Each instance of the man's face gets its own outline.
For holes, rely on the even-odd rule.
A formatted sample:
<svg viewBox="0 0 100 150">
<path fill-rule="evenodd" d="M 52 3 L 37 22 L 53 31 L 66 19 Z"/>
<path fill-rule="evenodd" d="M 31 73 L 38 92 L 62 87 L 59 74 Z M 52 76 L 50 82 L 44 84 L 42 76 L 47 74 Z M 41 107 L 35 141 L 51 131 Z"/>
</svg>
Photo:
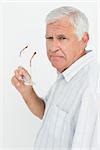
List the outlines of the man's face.
<svg viewBox="0 0 100 150">
<path fill-rule="evenodd" d="M 46 42 L 47 54 L 50 61 L 55 68 L 60 72 L 62 72 L 67 68 L 80 57 L 84 54 L 85 51 L 84 50 L 86 46 L 88 39 L 88 35 L 83 35 L 86 36 L 81 39 L 83 40 L 79 40 L 75 33 L 74 28 L 67 20 L 67 17 L 64 17 L 60 19 L 53 23 L 48 24 L 46 30 Z"/>
</svg>

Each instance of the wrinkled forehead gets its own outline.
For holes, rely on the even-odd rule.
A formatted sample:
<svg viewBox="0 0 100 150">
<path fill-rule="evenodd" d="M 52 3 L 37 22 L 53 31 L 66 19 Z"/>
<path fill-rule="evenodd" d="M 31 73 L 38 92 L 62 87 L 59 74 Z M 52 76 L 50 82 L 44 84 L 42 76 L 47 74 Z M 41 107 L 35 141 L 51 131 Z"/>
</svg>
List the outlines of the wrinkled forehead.
<svg viewBox="0 0 100 150">
<path fill-rule="evenodd" d="M 46 28 L 46 32 L 47 34 L 52 33 L 50 34 L 58 32 L 60 33 L 61 32 L 67 32 L 68 31 L 73 32 L 74 28 L 73 25 L 69 22 L 70 21 L 66 19 L 68 18 L 63 17 L 63 18 L 51 23 L 47 24 Z"/>
</svg>

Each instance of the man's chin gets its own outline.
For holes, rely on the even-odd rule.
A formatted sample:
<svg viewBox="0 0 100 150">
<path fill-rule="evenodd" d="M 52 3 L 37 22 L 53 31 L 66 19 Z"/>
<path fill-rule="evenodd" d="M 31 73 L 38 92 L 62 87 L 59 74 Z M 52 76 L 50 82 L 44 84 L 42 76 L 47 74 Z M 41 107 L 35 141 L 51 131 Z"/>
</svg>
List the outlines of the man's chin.
<svg viewBox="0 0 100 150">
<path fill-rule="evenodd" d="M 59 66 L 56 64 L 52 64 L 53 67 L 59 72 L 63 72 L 64 69 L 60 66 Z"/>
</svg>

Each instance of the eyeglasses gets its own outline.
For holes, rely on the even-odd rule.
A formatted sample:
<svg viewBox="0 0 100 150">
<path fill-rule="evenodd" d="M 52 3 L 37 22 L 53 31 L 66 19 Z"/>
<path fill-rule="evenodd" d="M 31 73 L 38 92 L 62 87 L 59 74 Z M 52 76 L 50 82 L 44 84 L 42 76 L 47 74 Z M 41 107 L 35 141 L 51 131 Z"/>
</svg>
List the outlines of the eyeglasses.
<svg viewBox="0 0 100 150">
<path fill-rule="evenodd" d="M 24 47 L 21 51 L 20 49 L 20 56 L 19 54 L 20 58 L 24 50 L 28 48 L 28 46 Z M 30 60 L 30 66 L 31 68 L 32 60 L 33 58 L 36 53 L 37 52 L 34 52 Z"/>
<path fill-rule="evenodd" d="M 21 78 L 22 81 L 24 81 L 24 84 L 27 85 L 33 85 L 33 83 L 32 78 L 28 75 L 26 76 L 22 75 Z M 33 59 L 36 54 L 36 52 L 34 52 L 30 59 L 30 68 L 31 70 L 32 62 Z M 28 45 L 26 46 L 21 50 L 20 51 L 19 57 L 20 56 L 21 58 L 23 51 L 24 53 L 24 49 L 25 51 L 28 47 Z"/>
</svg>

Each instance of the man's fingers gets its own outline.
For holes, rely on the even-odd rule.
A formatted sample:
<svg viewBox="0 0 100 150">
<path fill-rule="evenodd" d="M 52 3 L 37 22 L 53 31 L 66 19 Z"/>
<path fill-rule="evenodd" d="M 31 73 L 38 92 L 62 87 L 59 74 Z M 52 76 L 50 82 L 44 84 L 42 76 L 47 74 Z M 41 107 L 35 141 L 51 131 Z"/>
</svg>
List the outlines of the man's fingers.
<svg viewBox="0 0 100 150">
<path fill-rule="evenodd" d="M 19 80 L 23 80 L 24 78 L 29 79 L 31 79 L 31 77 L 27 71 L 27 69 L 26 71 L 23 67 L 19 67 L 13 72 L 15 73 L 15 77 Z"/>
<path fill-rule="evenodd" d="M 17 68 L 14 72 L 15 73 L 15 77 L 19 80 L 21 80 L 21 74 L 20 76 L 19 72 Z"/>
<path fill-rule="evenodd" d="M 24 69 L 24 68 L 19 66 L 14 72 L 15 74 L 12 79 L 12 83 L 18 90 L 18 87 L 21 88 L 26 85 L 31 85 L 32 87 L 33 81 L 32 83 L 31 77 L 28 72 L 28 71 Z"/>
<path fill-rule="evenodd" d="M 20 75 L 24 75 L 25 77 L 29 76 L 30 79 L 31 77 L 27 70 L 24 68 L 20 66 L 19 66 L 17 70 L 19 74 Z"/>
<path fill-rule="evenodd" d="M 20 82 L 16 77 L 17 76 L 13 76 L 11 80 L 12 83 L 16 88 L 20 86 L 21 83 Z"/>
</svg>

